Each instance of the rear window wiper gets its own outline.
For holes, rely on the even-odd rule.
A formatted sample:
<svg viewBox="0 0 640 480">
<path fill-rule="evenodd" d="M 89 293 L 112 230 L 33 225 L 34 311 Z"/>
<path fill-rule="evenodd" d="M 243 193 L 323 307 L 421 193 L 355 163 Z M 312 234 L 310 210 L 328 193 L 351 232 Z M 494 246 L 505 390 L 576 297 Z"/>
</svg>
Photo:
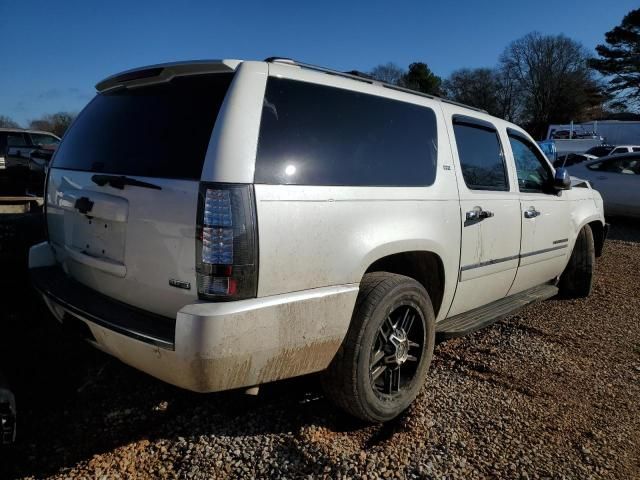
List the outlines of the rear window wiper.
<svg viewBox="0 0 640 480">
<path fill-rule="evenodd" d="M 124 189 L 125 185 L 134 186 L 159 190 L 163 189 L 160 186 L 128 177 L 124 176 L 112 175 L 96 174 L 91 177 L 91 180 L 96 184 L 100 186 L 108 185 L 118 189 Z"/>
</svg>

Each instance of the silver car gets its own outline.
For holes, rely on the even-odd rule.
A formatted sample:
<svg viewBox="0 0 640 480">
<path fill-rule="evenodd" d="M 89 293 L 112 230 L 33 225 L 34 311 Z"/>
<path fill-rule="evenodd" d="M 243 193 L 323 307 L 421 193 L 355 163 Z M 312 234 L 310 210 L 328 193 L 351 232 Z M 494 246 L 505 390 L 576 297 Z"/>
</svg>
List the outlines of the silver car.
<svg viewBox="0 0 640 480">
<path fill-rule="evenodd" d="M 589 181 L 593 187 L 599 191 L 603 198 L 607 215 L 616 215 L 634 217 L 640 217 L 640 153 L 617 154 L 572 166 L 567 169 L 572 175 Z"/>
</svg>

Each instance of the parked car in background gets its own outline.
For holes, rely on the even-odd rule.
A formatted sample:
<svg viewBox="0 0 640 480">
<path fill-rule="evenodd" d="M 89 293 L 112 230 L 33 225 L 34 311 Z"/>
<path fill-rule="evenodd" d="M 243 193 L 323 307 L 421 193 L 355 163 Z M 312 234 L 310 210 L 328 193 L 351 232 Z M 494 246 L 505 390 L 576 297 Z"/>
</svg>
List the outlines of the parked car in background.
<svg viewBox="0 0 640 480">
<path fill-rule="evenodd" d="M 588 149 L 582 153 L 592 155 L 598 158 L 608 156 L 615 147 L 615 145 L 601 144 L 603 145 L 598 145 Z"/>
<path fill-rule="evenodd" d="M 45 145 L 37 148 L 31 152 L 29 162 L 29 169 L 33 172 L 42 172 L 46 173 L 50 162 L 57 147 L 57 145 Z"/>
<path fill-rule="evenodd" d="M 25 195 L 32 185 L 42 185 L 44 180 L 41 172 L 36 174 L 36 178 L 32 178 L 31 156 L 34 151 L 42 149 L 55 149 L 61 139 L 50 132 L 34 130 L 0 128 L 0 195 Z"/>
<path fill-rule="evenodd" d="M 57 148 L 57 144 L 41 145 L 31 152 L 29 161 L 30 179 L 29 178 L 28 193 L 34 194 L 42 197 L 44 190 L 44 184 L 49 165 L 54 153 Z"/>
<path fill-rule="evenodd" d="M 640 145 L 616 145 L 608 155 L 616 155 L 620 154 L 636 152 L 640 152 Z"/>
<path fill-rule="evenodd" d="M 35 130 L 21 129 L 14 129 L 0 128 L 0 157 L 4 157 L 5 168 L 10 168 L 16 166 L 28 168 L 28 165 L 31 152 L 40 147 L 57 145 L 60 141 L 60 138 L 49 132 Z"/>
<path fill-rule="evenodd" d="M 550 138 L 553 139 L 600 139 L 600 136 L 596 132 L 590 131 L 586 131 L 578 129 L 574 129 L 572 132 L 570 129 L 562 129 L 558 130 L 552 130 L 550 133 Z"/>
<path fill-rule="evenodd" d="M 589 181 L 593 188 L 599 191 L 603 198 L 606 214 L 634 217 L 640 217 L 640 152 L 607 156 L 567 168 L 571 175 Z"/>
<path fill-rule="evenodd" d="M 92 344 L 135 367 L 177 386 L 200 392 L 245 388 L 322 370 L 326 396 L 348 412 L 367 421 L 389 421 L 408 407 L 423 386 L 433 352 L 436 334 L 458 337 L 487 325 L 529 303 L 554 296 L 583 297 L 591 292 L 595 258 L 601 253 L 606 233 L 601 196 L 587 184 L 573 189 L 567 171 L 554 168 L 523 128 L 473 108 L 377 81 L 284 59 L 269 59 L 263 62 L 230 60 L 175 63 L 142 68 L 109 77 L 96 85 L 98 93 L 66 134 L 49 168 L 46 205 L 47 241 L 30 248 L 30 275 L 57 321 L 76 326 Z"/>
<path fill-rule="evenodd" d="M 593 160 L 597 158 L 597 157 L 593 155 L 587 154 L 567 153 L 569 154 L 560 155 L 554 163 L 553 161 L 554 167 L 558 168 L 565 167 L 581 163 L 585 161 Z"/>
</svg>

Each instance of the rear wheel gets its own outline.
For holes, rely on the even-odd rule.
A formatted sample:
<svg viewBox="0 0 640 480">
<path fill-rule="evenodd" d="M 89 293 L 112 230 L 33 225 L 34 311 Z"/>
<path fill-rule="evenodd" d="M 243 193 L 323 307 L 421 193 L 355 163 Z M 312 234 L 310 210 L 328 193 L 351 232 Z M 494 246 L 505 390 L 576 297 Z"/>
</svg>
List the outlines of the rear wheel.
<svg viewBox="0 0 640 480">
<path fill-rule="evenodd" d="M 569 262 L 566 267 L 560 278 L 559 287 L 560 295 L 569 298 L 578 298 L 587 297 L 591 292 L 593 280 L 593 274 L 595 259 L 595 249 L 593 235 L 592 231 L 589 225 L 585 225 L 578 234 Z"/>
<path fill-rule="evenodd" d="M 435 335 L 435 318 L 431 302 L 424 287 L 409 277 L 383 272 L 366 274 L 363 279 L 349 330 L 343 343 L 323 378 L 323 383 L 327 396 L 340 407 L 349 413 L 366 421 L 383 422 L 394 418 L 407 408 L 417 395 L 422 385 L 432 357 Z"/>
</svg>

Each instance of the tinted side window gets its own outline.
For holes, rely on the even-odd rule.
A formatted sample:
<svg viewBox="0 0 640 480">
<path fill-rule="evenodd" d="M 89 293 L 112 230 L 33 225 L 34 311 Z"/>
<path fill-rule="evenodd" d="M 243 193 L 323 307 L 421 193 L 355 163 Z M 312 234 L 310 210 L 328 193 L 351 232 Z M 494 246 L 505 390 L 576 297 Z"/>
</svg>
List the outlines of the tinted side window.
<svg viewBox="0 0 640 480">
<path fill-rule="evenodd" d="M 233 75 L 224 73 L 176 77 L 171 82 L 129 89 L 125 88 L 98 94 L 82 112 L 67 133 L 57 152 L 53 167 L 58 168 L 127 175 L 174 178 L 199 179 L 210 138 L 217 116 Z"/>
<path fill-rule="evenodd" d="M 628 151 L 626 147 L 615 148 L 611 153 L 611 155 L 618 154 L 627 153 Z"/>
<path fill-rule="evenodd" d="M 509 138 L 515 162 L 518 179 L 519 191 L 524 192 L 543 193 L 547 191 L 549 187 L 551 179 L 551 171 L 546 161 L 534 146 L 524 138 L 518 135 L 509 134 Z M 575 161 L 570 164 L 580 163 Z"/>
<path fill-rule="evenodd" d="M 509 187 L 507 173 L 501 144 L 496 130 L 468 123 L 454 122 L 454 132 L 464 180 L 468 188 L 478 190 L 508 191 Z"/>
<path fill-rule="evenodd" d="M 633 147 L 632 150 L 634 152 L 640 152 L 640 147 Z"/>
<path fill-rule="evenodd" d="M 23 147 L 29 145 L 26 135 L 22 133 L 9 132 L 7 135 L 7 147 Z"/>
<path fill-rule="evenodd" d="M 31 139 L 34 145 L 58 144 L 60 140 L 50 135 L 42 134 L 30 133 Z"/>
<path fill-rule="evenodd" d="M 430 108 L 346 90 L 287 79 L 269 78 L 265 95 L 254 182 L 272 184 L 382 186 L 430 186 L 435 180 L 437 155 L 436 117 Z"/>
</svg>

